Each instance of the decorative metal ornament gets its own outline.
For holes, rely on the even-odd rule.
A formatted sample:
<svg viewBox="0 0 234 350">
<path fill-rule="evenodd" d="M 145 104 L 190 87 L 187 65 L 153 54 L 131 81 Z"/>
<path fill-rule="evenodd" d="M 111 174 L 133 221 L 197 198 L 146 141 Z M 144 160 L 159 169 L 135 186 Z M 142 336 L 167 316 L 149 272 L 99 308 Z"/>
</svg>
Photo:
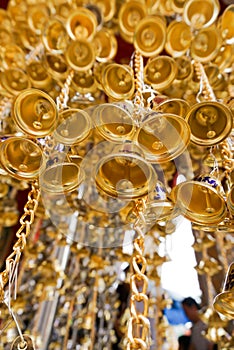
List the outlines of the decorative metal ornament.
<svg viewBox="0 0 234 350">
<path fill-rule="evenodd" d="M 99 133 L 106 139 L 110 141 L 120 143 L 126 141 L 124 140 L 129 140 L 133 139 L 136 129 L 133 123 L 133 119 L 131 118 L 131 114 L 133 110 L 133 105 L 129 102 L 130 103 L 124 102 L 117 103 L 108 103 L 102 104 L 94 108 L 92 115 L 95 125 Z"/>
<path fill-rule="evenodd" d="M 200 62 L 209 62 L 215 58 L 219 51 L 222 44 L 222 39 L 220 34 L 216 26 L 211 26 L 211 27 L 200 29 L 194 37 L 192 41 L 190 49 L 191 51 L 191 57 L 195 59 Z"/>
<path fill-rule="evenodd" d="M 27 74 L 22 70 L 18 68 L 10 68 L 1 72 L 0 79 L 1 84 L 4 89 L 10 93 L 14 95 L 18 95 L 22 91 L 31 87 L 31 83 Z"/>
<path fill-rule="evenodd" d="M 184 22 L 183 21 L 179 22 L 175 20 L 171 22 L 170 23 L 167 28 L 167 36 L 165 46 L 165 50 L 173 57 L 179 57 L 184 55 L 189 48 L 191 44 L 193 36 L 190 27 Z"/>
<path fill-rule="evenodd" d="M 21 137 L 12 136 L 4 141 L 0 144 L 0 162 L 2 166 L 9 174 L 17 179 L 23 180 L 27 180 L 36 178 L 39 174 L 40 169 L 43 164 L 43 154 L 41 149 L 39 145 L 32 141 L 28 139 Z"/>
<path fill-rule="evenodd" d="M 17 96 L 13 104 L 13 117 L 15 122 L 20 129 L 25 133 L 31 136 L 38 137 L 43 137 L 47 135 L 54 130 L 57 124 L 57 108 L 55 103 L 53 99 L 46 93 L 40 90 L 36 89 L 26 89 Z"/>
<path fill-rule="evenodd" d="M 194 29 L 201 30 L 199 29 L 204 28 L 208 27 L 214 23 L 218 16 L 220 9 L 220 5 L 218 0 L 187 0 L 185 3 L 183 13 L 183 18 L 186 23 Z"/>
<path fill-rule="evenodd" d="M 117 52 L 118 44 L 113 32 L 107 28 L 102 28 L 102 29 L 98 31 L 95 35 L 93 39 L 93 43 L 95 48 L 96 56 L 96 60 L 99 62 L 106 62 L 112 60 L 115 56 Z"/>
<path fill-rule="evenodd" d="M 46 53 L 43 58 L 45 65 L 46 69 L 47 69 L 49 74 L 57 81 L 62 81 L 66 79 L 68 75 L 69 71 L 68 66 L 66 62 L 65 58 L 63 55 L 48 53 Z"/>
<path fill-rule="evenodd" d="M 207 101 L 194 104 L 190 109 L 188 113 L 185 118 L 189 125 L 191 130 L 191 141 L 198 145 L 205 146 L 211 146 L 217 144 L 225 139 L 230 133 L 232 129 L 233 123 L 233 116 L 231 111 L 228 107 L 223 104 L 219 102 L 213 101 Z"/>
<path fill-rule="evenodd" d="M 33 87 L 38 89 L 49 90 L 51 87 L 52 89 L 52 78 L 48 73 L 46 68 L 38 61 L 31 61 L 27 66 L 26 70 L 32 85 L 33 85 Z"/>
<path fill-rule="evenodd" d="M 142 2 L 135 0 L 131 0 L 122 4 L 119 10 L 118 17 L 120 33 L 120 35 L 124 36 L 124 38 L 127 42 L 132 43 L 136 26 L 142 18 L 143 19 L 146 15 L 146 6 Z"/>
<path fill-rule="evenodd" d="M 67 33 L 67 31 L 64 25 L 60 20 L 56 19 L 51 19 L 47 24 L 43 32 L 42 37 L 42 41 L 44 45 L 46 50 L 52 53 L 58 53 L 60 54 L 64 52 L 66 48 L 69 41 L 69 37 Z"/>
<path fill-rule="evenodd" d="M 155 56 L 162 52 L 163 49 L 166 42 L 166 25 L 160 16 L 146 16 L 140 20 L 137 24 L 134 32 L 133 43 L 135 49 L 141 53 L 144 57 L 150 57 Z"/>
<path fill-rule="evenodd" d="M 13 342 L 10 350 L 35 350 L 32 339 L 29 335 L 23 334 L 22 337 L 20 336 L 17 337 Z"/>
<path fill-rule="evenodd" d="M 40 35 L 41 35 L 50 17 L 50 9 L 46 3 L 41 3 L 39 7 L 37 4 L 35 4 L 31 5 L 28 10 L 27 22 L 31 30 L 35 32 L 35 34 Z"/>
<path fill-rule="evenodd" d="M 215 297 L 213 302 L 213 306 L 215 310 L 226 318 L 230 320 L 233 320 L 234 314 L 234 263 L 231 263 L 228 269 L 224 284 L 223 291 Z"/>
<path fill-rule="evenodd" d="M 91 93 L 96 91 L 97 89 L 97 85 L 98 85 L 93 73 L 93 72 L 90 68 L 90 70 L 79 72 L 78 71 L 74 72 L 73 79 L 72 77 L 71 87 L 77 92 L 81 94 Z"/>
<path fill-rule="evenodd" d="M 79 143 L 86 139 L 90 133 L 92 124 L 89 114 L 84 110 L 71 108 L 60 112 L 58 116 L 60 122 L 55 131 L 53 135 L 55 140 L 65 145 L 71 146 Z"/>
<path fill-rule="evenodd" d="M 84 71 L 88 70 L 93 67 L 95 60 L 95 54 L 94 45 L 85 39 L 78 39 L 71 42 L 70 43 L 67 48 L 65 53 L 65 57 L 68 64 L 72 69 L 79 71 Z"/>
<path fill-rule="evenodd" d="M 185 181 L 177 185 L 173 188 L 171 193 L 171 197 L 173 201 L 180 209 L 183 215 L 189 220 L 194 223 L 204 225 L 221 223 L 225 218 L 227 214 L 227 209 L 225 201 L 223 197 L 217 189 L 219 188 L 219 183 L 217 179 L 209 175 L 199 176 L 196 180 Z"/>
<path fill-rule="evenodd" d="M 171 5 L 172 8 L 176 13 L 181 14 L 183 13 L 184 9 L 184 7 L 186 0 L 172 0 Z"/>
<path fill-rule="evenodd" d="M 231 4 L 226 8 L 222 14 L 220 24 L 223 39 L 225 40 L 227 44 L 232 45 L 234 42 L 234 4 Z"/>
<path fill-rule="evenodd" d="M 186 56 L 183 56 L 175 58 L 175 60 L 177 67 L 177 71 L 175 79 L 179 81 L 189 80 L 191 77 L 193 73 L 193 69 L 192 62 L 191 58 Z"/>
<path fill-rule="evenodd" d="M 190 108 L 190 106 L 188 102 L 186 100 L 177 98 L 173 98 L 171 99 L 167 99 L 164 101 L 153 107 L 153 110 L 166 114 L 172 114 L 180 116 L 184 118 L 187 114 Z"/>
<path fill-rule="evenodd" d="M 190 129 L 186 121 L 181 117 L 177 115 L 171 114 L 163 114 L 155 112 L 152 112 L 147 115 L 145 119 L 136 133 L 136 141 L 143 151 L 145 156 L 146 160 L 153 163 L 161 163 L 166 162 L 175 158 L 184 152 L 190 140 Z"/>
<path fill-rule="evenodd" d="M 234 186 L 232 186 L 227 195 L 227 205 L 230 212 L 233 217 L 234 215 Z"/>
<path fill-rule="evenodd" d="M 95 15 L 92 11 L 87 8 L 83 7 L 78 7 L 75 11 L 73 10 L 70 15 L 67 19 L 66 24 L 67 31 L 69 35 L 72 40 L 92 40 L 95 34 L 97 26 L 97 19 Z"/>
<path fill-rule="evenodd" d="M 158 56 L 156 57 L 150 58 L 145 66 L 144 71 L 144 77 L 145 81 L 153 87 L 153 89 L 158 90 L 163 90 L 169 87 L 175 78 L 177 73 L 177 65 L 175 61 L 172 57 L 166 56 Z"/>
<path fill-rule="evenodd" d="M 96 166 L 95 173 L 95 179 L 97 187 L 102 191 L 112 197 L 124 200 L 128 200 L 140 198 L 148 194 L 155 186 L 157 179 L 156 173 L 152 166 L 141 156 L 141 152 L 137 146 L 131 143 L 127 143 L 118 147 L 117 151 L 101 159 Z"/>
<path fill-rule="evenodd" d="M 130 66 L 114 63 L 110 63 L 104 67 L 102 77 L 102 85 L 105 92 L 108 96 L 116 100 L 125 100 L 130 99 L 133 97 L 135 86 L 134 81 L 134 77 L 133 72 Z"/>
<path fill-rule="evenodd" d="M 1 56 L 1 65 L 4 69 L 13 68 L 18 68 L 24 70 L 25 70 L 26 65 L 25 60 L 25 54 L 23 50 L 19 45 L 13 44 L 8 42 L 4 45 L 1 45 L 0 58 Z"/>
</svg>

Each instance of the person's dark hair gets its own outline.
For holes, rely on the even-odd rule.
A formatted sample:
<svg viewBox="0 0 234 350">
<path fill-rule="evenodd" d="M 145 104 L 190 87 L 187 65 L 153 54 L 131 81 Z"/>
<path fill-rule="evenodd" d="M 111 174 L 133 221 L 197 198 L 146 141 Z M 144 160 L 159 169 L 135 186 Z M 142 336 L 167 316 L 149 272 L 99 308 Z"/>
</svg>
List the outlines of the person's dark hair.
<svg viewBox="0 0 234 350">
<path fill-rule="evenodd" d="M 190 307 L 195 306 L 198 310 L 200 309 L 200 305 L 196 302 L 196 300 L 191 297 L 187 297 L 183 299 L 181 303 L 183 304 L 181 305 L 186 305 Z"/>
<path fill-rule="evenodd" d="M 184 350 L 189 349 L 190 342 L 191 336 L 187 335 L 182 335 L 178 337 L 178 342 L 181 347 L 182 345 L 182 347 Z"/>
</svg>

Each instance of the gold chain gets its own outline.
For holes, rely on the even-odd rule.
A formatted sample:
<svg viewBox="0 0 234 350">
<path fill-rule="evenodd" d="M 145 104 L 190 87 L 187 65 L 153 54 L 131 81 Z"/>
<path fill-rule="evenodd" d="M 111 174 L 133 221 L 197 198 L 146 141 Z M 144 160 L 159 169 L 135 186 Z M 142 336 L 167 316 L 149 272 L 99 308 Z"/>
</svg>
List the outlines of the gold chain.
<svg viewBox="0 0 234 350">
<path fill-rule="evenodd" d="M 201 62 L 194 61 L 194 66 L 195 72 L 202 85 L 202 92 L 204 96 L 204 99 L 208 101 L 215 101 L 216 99 L 216 97 L 210 84 L 208 78 L 206 74 L 203 66 L 201 63 Z"/>
<path fill-rule="evenodd" d="M 232 154 L 231 148 L 227 140 L 222 141 L 219 146 L 221 150 L 221 152 L 222 164 L 225 170 L 225 176 L 227 176 L 227 178 L 232 171 L 234 167 L 233 155 Z"/>
<path fill-rule="evenodd" d="M 56 101 L 57 103 L 58 110 L 61 110 L 67 108 L 67 103 L 69 99 L 69 91 L 72 80 L 74 76 L 74 71 L 72 70 L 70 70 L 70 73 L 69 73 L 65 82 L 62 88 L 59 96 L 58 96 Z"/>
<path fill-rule="evenodd" d="M 27 237 L 29 236 L 31 227 L 34 221 L 35 213 L 37 209 L 40 196 L 40 191 L 38 187 L 38 183 L 34 182 L 30 191 L 28 194 L 28 199 L 24 207 L 24 212 L 21 217 L 19 221 L 21 226 L 16 232 L 16 236 L 18 239 L 13 246 L 13 251 L 6 259 L 5 265 L 5 269 L 0 275 L 0 282 L 1 298 L 3 301 L 4 293 L 4 288 L 8 281 L 9 281 L 9 277 L 13 266 L 17 266 L 16 265 L 20 260 L 21 254 L 25 247 Z"/>
<path fill-rule="evenodd" d="M 145 350 L 149 349 L 150 327 L 149 321 L 147 317 L 149 304 L 147 293 L 148 285 L 148 279 L 146 275 L 145 275 L 147 263 L 145 257 L 143 256 L 144 252 L 144 241 L 145 243 L 144 235 L 142 231 L 138 226 L 135 229 L 138 235 L 134 242 L 134 247 L 135 251 L 132 259 L 133 275 L 131 276 L 130 283 L 131 294 L 130 303 L 130 312 L 131 316 L 129 320 L 128 327 L 128 332 L 127 336 L 128 340 L 127 345 L 127 350 L 136 349 L 140 349 Z M 137 309 L 137 305 L 139 302 L 143 303 L 143 311 L 140 313 Z M 139 287 L 136 282 L 141 282 L 141 286 Z"/>
</svg>

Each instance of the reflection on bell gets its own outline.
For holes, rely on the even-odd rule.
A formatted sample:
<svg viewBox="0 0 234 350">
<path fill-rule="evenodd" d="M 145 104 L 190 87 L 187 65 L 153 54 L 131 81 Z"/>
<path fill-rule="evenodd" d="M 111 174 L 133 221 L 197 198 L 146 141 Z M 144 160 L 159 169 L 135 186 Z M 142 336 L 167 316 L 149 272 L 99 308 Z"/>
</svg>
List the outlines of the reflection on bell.
<svg viewBox="0 0 234 350">
<path fill-rule="evenodd" d="M 191 130 L 191 141 L 198 145 L 205 146 L 211 146 L 216 144 L 224 140 L 230 133 L 232 129 L 233 123 L 233 118 L 232 111 L 228 107 L 221 103 L 214 101 L 207 101 L 194 104 L 190 109 L 185 118 L 190 126 Z"/>
<path fill-rule="evenodd" d="M 95 52 L 93 43 L 88 41 L 87 39 L 79 39 L 72 41 L 68 46 L 65 52 L 65 57 L 68 64 L 72 69 L 79 71 L 85 71 L 90 69 L 93 67 L 95 60 Z"/>
<path fill-rule="evenodd" d="M 68 41 L 69 43 L 69 38 L 66 29 L 64 25 L 60 20 L 56 19 L 51 19 L 47 24 L 43 33 L 42 37 L 42 41 L 47 51 L 54 53 L 60 53 L 60 54 L 64 52 L 67 46 Z"/>
<path fill-rule="evenodd" d="M 203 225 L 220 223 L 226 217 L 227 211 L 226 204 L 224 198 L 218 193 L 217 189 L 219 185 L 218 184 L 217 180 L 208 176 L 204 176 L 196 181 L 185 181 L 175 186 L 172 190 L 171 195 L 172 199 L 176 205 L 180 208 L 183 214 L 186 218 L 192 222 L 199 224 L 205 224 Z"/>
<path fill-rule="evenodd" d="M 127 143 L 120 146 L 118 151 L 102 158 L 98 163 L 96 167 L 95 176 L 96 185 L 105 193 L 113 197 L 117 197 L 124 200 L 135 199 L 145 196 L 150 192 L 155 185 L 157 178 L 156 173 L 151 165 L 143 158 L 141 156 L 137 146 L 131 143 Z"/>
<path fill-rule="evenodd" d="M 161 56 L 154 57 L 148 60 L 147 64 L 146 64 L 144 69 L 145 81 L 149 84 L 156 90 L 163 90 L 167 88 L 168 88 L 175 78 L 177 73 L 177 65 L 175 61 L 172 57 L 168 56 L 164 56 L 160 55 Z"/>
<path fill-rule="evenodd" d="M 134 76 L 133 71 L 130 66 L 114 63 L 110 63 L 104 67 L 103 71 L 102 80 L 102 85 L 105 92 L 108 96 L 116 100 L 124 100 L 131 99 L 134 93 L 135 86 L 134 81 Z"/>
<path fill-rule="evenodd" d="M 184 6 L 183 17 L 184 21 L 190 26 L 194 29 L 199 29 L 210 26 L 215 21 L 218 16 L 220 9 L 220 5 L 218 0 L 187 0 Z"/>
<path fill-rule="evenodd" d="M 192 39 L 192 34 L 189 26 L 184 22 L 183 21 L 179 22 L 175 20 L 171 22 L 170 23 L 167 28 L 167 37 L 165 45 L 165 50 L 173 57 L 179 57 L 184 55 L 190 46 Z"/>
<path fill-rule="evenodd" d="M 42 189 L 46 192 L 51 192 L 56 194 L 60 194 L 75 190 L 81 183 L 84 179 L 84 173 L 82 169 L 78 165 L 74 163 L 64 162 L 65 163 L 54 164 L 45 168 L 40 175 L 40 185 Z"/>
<path fill-rule="evenodd" d="M 173 159 L 181 154 L 186 148 L 189 142 L 190 138 L 190 129 L 186 121 L 182 117 L 172 114 L 163 114 L 155 112 L 151 112 L 146 116 L 146 120 L 142 123 L 136 134 L 136 140 L 138 144 L 144 152 L 146 160 L 153 163 L 161 163 L 166 162 Z"/>
<path fill-rule="evenodd" d="M 7 139 L 0 144 L 0 162 L 2 166 L 9 174 L 17 179 L 23 179 L 27 180 L 36 178 L 39 173 L 40 167 L 42 164 L 43 159 L 42 152 L 41 148 L 34 142 L 30 140 L 26 139 L 22 137 L 14 137 L 14 136 Z"/>
<path fill-rule="evenodd" d="M 183 117 L 184 119 L 186 115 L 190 108 L 190 106 L 188 102 L 182 99 L 176 98 L 171 98 L 173 99 L 168 99 L 157 105 L 153 107 L 153 110 L 163 113 L 165 113 L 177 115 Z"/>
<path fill-rule="evenodd" d="M 234 187 L 233 185 L 228 193 L 227 198 L 227 205 L 230 212 L 233 217 L 234 215 Z"/>
<path fill-rule="evenodd" d="M 69 35 L 72 40 L 77 40 L 83 39 L 92 40 L 97 28 L 97 19 L 95 15 L 92 11 L 87 8 L 82 7 L 78 7 L 75 11 L 73 9 L 70 15 L 67 19 L 66 24 L 67 31 Z"/>
<path fill-rule="evenodd" d="M 221 36 L 216 26 L 210 26 L 212 27 L 202 29 L 198 31 L 198 32 L 194 37 L 192 41 L 190 49 L 191 51 L 191 57 L 195 59 L 200 62 L 209 62 L 215 58 L 221 48 L 222 42 Z"/>
<path fill-rule="evenodd" d="M 135 29 L 140 20 L 144 18 L 146 15 L 146 9 L 147 11 L 145 4 L 141 2 L 136 0 L 131 0 L 133 1 L 122 3 L 121 7 L 120 7 L 118 15 L 120 33 L 121 37 L 123 35 L 125 40 L 127 40 L 127 42 L 132 43 Z"/>
<path fill-rule="evenodd" d="M 224 284 L 223 291 L 214 298 L 213 306 L 216 311 L 227 318 L 228 319 L 232 320 L 234 317 L 234 263 L 231 263 L 228 269 Z"/>
<path fill-rule="evenodd" d="M 19 128 L 25 133 L 32 136 L 37 137 L 43 137 L 47 135 L 56 127 L 57 121 L 57 108 L 55 103 L 53 99 L 46 93 L 40 90 L 36 89 L 28 89 L 21 92 L 16 98 L 13 105 L 13 116 L 14 120 Z"/>
<path fill-rule="evenodd" d="M 156 56 L 163 50 L 166 40 L 166 25 L 160 16 L 146 16 L 137 23 L 134 33 L 133 44 L 136 50 L 140 52 L 143 56 L 148 57 Z"/>
<path fill-rule="evenodd" d="M 92 125 L 91 120 L 89 114 L 84 110 L 78 109 L 74 109 L 70 108 L 60 112 L 59 115 L 60 122 L 55 131 L 53 135 L 56 140 L 61 143 L 67 145 L 71 146 L 79 143 L 86 139 L 89 135 L 91 131 L 91 127 Z"/>
<path fill-rule="evenodd" d="M 221 19 L 221 24 L 222 36 L 226 42 L 227 44 L 232 45 L 234 42 L 234 4 L 231 4 L 226 8 L 222 14 Z"/>
<path fill-rule="evenodd" d="M 132 139 L 135 133 L 135 127 L 132 120 L 131 115 L 134 106 L 126 101 L 122 102 L 113 104 L 107 103 L 101 104 L 95 108 L 92 114 L 93 119 L 96 127 L 99 133 L 106 139 L 115 142 L 121 142 Z"/>
</svg>

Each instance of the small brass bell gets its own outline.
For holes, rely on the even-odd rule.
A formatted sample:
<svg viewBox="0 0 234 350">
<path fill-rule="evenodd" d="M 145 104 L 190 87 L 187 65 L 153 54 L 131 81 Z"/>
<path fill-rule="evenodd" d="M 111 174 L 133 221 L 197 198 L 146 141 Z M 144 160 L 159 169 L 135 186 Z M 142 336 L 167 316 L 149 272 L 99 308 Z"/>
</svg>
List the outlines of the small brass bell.
<svg viewBox="0 0 234 350">
<path fill-rule="evenodd" d="M 230 133 L 232 129 L 233 123 L 233 118 L 232 111 L 228 107 L 223 104 L 219 102 L 213 101 L 207 101 L 194 104 L 190 109 L 187 114 L 185 118 L 190 126 L 191 132 L 191 141 L 198 145 L 205 146 L 211 146 L 216 144 L 224 140 Z"/>
<path fill-rule="evenodd" d="M 190 140 L 190 129 L 186 121 L 182 117 L 172 114 L 163 114 L 155 112 L 152 112 L 146 115 L 145 121 L 142 122 L 141 127 L 137 131 L 136 136 L 136 140 L 138 144 L 144 152 L 146 160 L 153 163 L 161 163 L 166 162 L 173 159 L 181 154 L 186 148 Z"/>
<path fill-rule="evenodd" d="M 42 41 L 47 51 L 54 53 L 58 53 L 60 54 L 64 52 L 67 46 L 68 41 L 69 43 L 69 38 L 65 27 L 63 23 L 58 19 L 52 19 L 51 21 L 50 19 L 46 26 L 42 36 Z"/>
<path fill-rule="evenodd" d="M 133 112 L 133 104 L 126 102 L 119 102 L 115 103 L 107 103 L 101 104 L 95 108 L 92 113 L 92 117 L 94 121 L 96 127 L 98 131 L 104 138 L 113 142 L 118 142 L 120 143 L 126 140 L 131 140 L 135 133 L 136 128 L 133 124 L 133 121 L 131 117 L 131 113 Z"/>
<path fill-rule="evenodd" d="M 144 196 L 150 192 L 155 185 L 157 178 L 156 173 L 151 165 L 141 156 L 141 152 L 137 146 L 131 143 L 127 143 L 117 147 L 116 151 L 109 155 L 102 158 L 97 164 L 95 172 L 95 179 L 97 187 L 110 196 L 126 200 L 139 198 Z"/>
<path fill-rule="evenodd" d="M 153 107 L 153 110 L 163 113 L 167 114 L 172 114 L 180 116 L 184 118 L 187 114 L 190 108 L 190 106 L 188 102 L 182 99 L 176 98 L 170 98 L 172 99 L 167 99 L 161 103 L 158 104 Z"/>
<path fill-rule="evenodd" d="M 228 319 L 232 320 L 234 317 L 234 263 L 231 263 L 228 269 L 224 284 L 223 291 L 214 298 L 213 305 L 214 309 L 219 313 L 224 316 Z"/>
<path fill-rule="evenodd" d="M 136 26 L 142 18 L 143 19 L 146 15 L 146 8 L 145 4 L 140 1 L 134 0 L 133 0 L 126 2 L 122 3 L 118 13 L 118 18 L 120 34 L 127 42 L 131 43 L 133 42 L 133 38 Z"/>
<path fill-rule="evenodd" d="M 31 83 L 29 78 L 27 74 L 22 70 L 18 68 L 10 68 L 1 72 L 0 79 L 1 84 L 4 89 L 10 93 L 14 95 L 18 95 L 22 91 L 31 87 Z"/>
<path fill-rule="evenodd" d="M 135 87 L 134 79 L 134 75 L 133 71 L 130 66 L 114 63 L 110 63 L 103 68 L 102 79 L 102 85 L 104 90 L 107 95 L 115 100 L 124 100 L 131 99 L 134 93 Z"/>
<path fill-rule="evenodd" d="M 212 25 L 214 23 L 218 16 L 220 9 L 220 5 L 218 0 L 187 0 L 184 5 L 183 18 L 187 25 L 191 26 L 194 29 L 200 30 L 202 28 L 208 27 Z"/>
<path fill-rule="evenodd" d="M 167 36 L 165 46 L 165 50 L 173 57 L 179 57 L 184 55 L 189 48 L 191 44 L 192 38 L 192 34 L 189 26 L 184 22 L 183 21 L 179 22 L 175 20 L 171 22 L 170 23 L 167 28 Z"/>
<path fill-rule="evenodd" d="M 53 78 L 54 79 L 58 81 L 62 81 L 66 79 L 68 75 L 68 66 L 63 55 L 50 53 L 46 53 L 43 59 L 45 66 L 49 73 Z"/>
<path fill-rule="evenodd" d="M 89 114 L 85 110 L 77 109 L 67 109 L 60 112 L 58 117 L 59 117 L 60 122 L 53 134 L 55 140 L 65 145 L 71 146 L 79 143 L 86 139 L 90 135 L 92 123 Z"/>
<path fill-rule="evenodd" d="M 97 91 L 98 85 L 94 76 L 93 73 L 92 69 L 90 69 L 90 70 L 78 72 L 79 71 L 75 71 L 73 77 L 71 84 L 71 86 L 74 90 L 76 94 L 77 92 L 84 95 L 84 94 L 89 93 L 93 93 Z M 81 102 L 82 104 L 82 100 L 81 98 Z"/>
<path fill-rule="evenodd" d="M 112 60 L 115 56 L 117 52 L 118 45 L 116 37 L 115 38 L 114 33 L 107 28 L 103 28 L 97 32 L 94 37 L 93 41 L 96 53 L 96 60 L 99 62 L 106 62 Z"/>
<path fill-rule="evenodd" d="M 234 4 L 231 4 L 227 7 L 226 7 L 221 16 L 221 25 L 222 37 L 223 37 L 227 44 L 232 45 L 234 42 L 234 24 L 233 26 L 234 20 Z"/>
<path fill-rule="evenodd" d="M 177 73 L 175 79 L 177 81 L 182 82 L 186 79 L 190 79 L 193 73 L 193 68 L 191 58 L 186 56 L 182 56 L 180 57 L 176 57 L 175 60 L 177 67 Z"/>
<path fill-rule="evenodd" d="M 232 186 L 228 193 L 227 198 L 227 205 L 230 212 L 233 217 L 234 215 L 234 186 Z"/>
<path fill-rule="evenodd" d="M 49 6 L 45 3 L 41 3 L 39 7 L 38 4 L 34 4 L 29 6 L 28 9 L 27 19 L 29 27 L 35 34 L 40 35 L 42 34 L 44 28 L 50 17 L 50 10 Z"/>
<path fill-rule="evenodd" d="M 13 104 L 13 118 L 18 127 L 25 133 L 32 136 L 37 137 L 43 137 L 47 135 L 56 127 L 57 123 L 57 108 L 55 103 L 53 99 L 46 93 L 40 90 L 36 89 L 27 89 L 18 94 Z"/>
<path fill-rule="evenodd" d="M 52 193 L 57 194 L 61 194 L 69 192 L 76 189 L 81 183 L 84 179 L 84 171 L 77 164 L 68 162 L 63 162 L 59 164 L 55 163 L 52 165 L 45 168 L 41 173 L 39 178 L 41 187 L 43 191 Z"/>
<path fill-rule="evenodd" d="M 27 66 L 26 70 L 32 85 L 34 86 L 32 87 L 39 89 L 43 89 L 44 91 L 48 91 L 52 88 L 53 82 L 52 78 L 48 73 L 45 67 L 42 66 L 41 62 L 37 61 L 31 61 Z"/>
<path fill-rule="evenodd" d="M 150 58 L 147 62 L 144 69 L 144 77 L 145 81 L 153 87 L 153 89 L 158 90 L 163 90 L 169 87 L 176 77 L 177 73 L 177 65 L 175 61 L 172 57 L 159 55 L 161 56 L 159 56 Z"/>
<path fill-rule="evenodd" d="M 146 16 L 140 20 L 137 24 L 134 32 L 133 43 L 135 50 L 139 51 L 143 56 L 148 57 L 155 56 L 162 52 L 163 49 L 166 42 L 166 23 L 162 20 L 160 16 Z"/>
<path fill-rule="evenodd" d="M 92 40 L 96 32 L 97 24 L 97 19 L 95 15 L 92 11 L 87 8 L 83 7 L 79 7 L 74 11 L 73 9 L 70 15 L 67 19 L 66 24 L 67 31 L 69 35 L 72 40 Z"/>
<path fill-rule="evenodd" d="M 68 64 L 72 69 L 79 71 L 85 71 L 90 69 L 93 67 L 95 60 L 95 53 L 94 44 L 86 39 L 77 39 L 72 41 L 71 41 L 67 48 L 65 52 L 65 57 Z"/>
<path fill-rule="evenodd" d="M 42 150 L 40 146 L 34 142 L 28 139 L 21 137 L 12 136 L 4 141 L 0 144 L 0 162 L 2 166 L 9 174 L 17 179 L 23 179 L 27 180 L 36 178 L 39 174 L 39 170 L 43 163 L 43 155 Z"/>
<path fill-rule="evenodd" d="M 197 224 L 206 225 L 209 223 L 211 224 L 216 224 L 222 222 L 226 216 L 227 212 L 226 204 L 224 198 L 217 190 L 219 187 L 219 183 L 217 179 L 209 175 L 199 176 L 196 180 L 185 181 L 177 185 L 172 189 L 171 194 L 171 198 L 180 209 L 185 217 L 192 222 Z"/>
</svg>

